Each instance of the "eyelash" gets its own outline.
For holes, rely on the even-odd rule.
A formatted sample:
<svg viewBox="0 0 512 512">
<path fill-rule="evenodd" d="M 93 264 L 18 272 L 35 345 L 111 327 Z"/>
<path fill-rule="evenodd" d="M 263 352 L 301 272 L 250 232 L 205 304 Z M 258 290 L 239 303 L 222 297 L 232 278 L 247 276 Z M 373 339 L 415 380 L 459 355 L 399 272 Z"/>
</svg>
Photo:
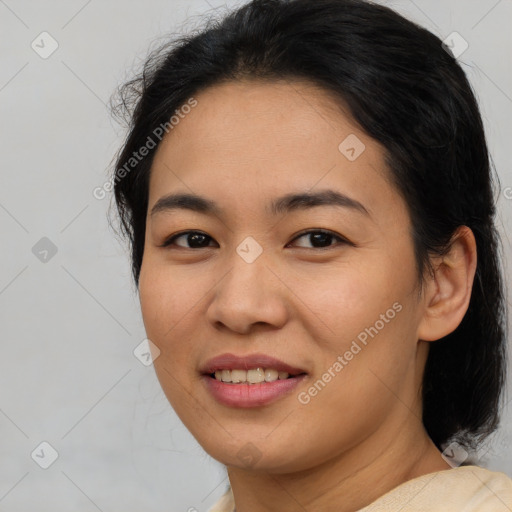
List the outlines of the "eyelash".
<svg viewBox="0 0 512 512">
<path fill-rule="evenodd" d="M 321 229 L 311 229 L 299 233 L 290 243 L 304 236 L 315 233 L 319 233 L 331 236 L 339 242 L 339 244 L 354 245 L 346 239 L 335 233 L 329 230 Z M 159 246 L 165 248 L 169 248 L 173 243 L 177 239 L 190 234 L 198 234 L 203 235 L 211 240 L 214 239 L 202 231 L 190 230 L 179 233 L 173 235 L 164 241 L 165 242 Z M 313 247 L 310 249 L 324 251 L 335 247 L 338 245 L 331 245 L 333 246 L 321 247 Z M 191 248 L 177 246 L 181 249 L 197 250 L 209 248 L 211 247 Z"/>
</svg>

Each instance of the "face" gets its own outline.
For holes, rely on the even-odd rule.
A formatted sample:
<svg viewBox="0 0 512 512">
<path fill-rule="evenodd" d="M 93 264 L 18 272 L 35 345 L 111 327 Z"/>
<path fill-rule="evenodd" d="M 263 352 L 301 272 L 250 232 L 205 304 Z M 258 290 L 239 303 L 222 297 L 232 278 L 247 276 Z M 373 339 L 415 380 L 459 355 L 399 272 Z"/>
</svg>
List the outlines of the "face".
<svg viewBox="0 0 512 512">
<path fill-rule="evenodd" d="M 140 300 L 147 337 L 161 350 L 153 365 L 169 402 L 189 430 L 210 456 L 229 466 L 261 469 L 276 473 L 309 468 L 354 449 L 367 439 L 379 439 L 379 446 L 397 434 L 398 424 L 413 416 L 404 404 L 415 404 L 424 361 L 418 357 L 418 327 L 421 317 L 410 221 L 404 201 L 390 182 L 384 159 L 384 148 L 359 129 L 329 94 L 308 83 L 235 82 L 216 85 L 196 95 L 197 105 L 165 136 L 156 153 L 151 172 L 145 245 L 139 284 Z M 249 381 L 267 377 L 268 383 L 224 383 L 209 375 L 217 368 L 219 378 L 243 379 L 247 368 Z M 171 201 L 169 196 L 179 194 L 199 196 L 207 203 Z M 278 359 L 294 376 L 273 380 L 281 363 L 260 356 Z M 286 199 L 303 193 L 312 196 L 311 200 Z M 225 354 L 242 358 L 259 355 L 251 360 L 237 361 Z"/>
</svg>

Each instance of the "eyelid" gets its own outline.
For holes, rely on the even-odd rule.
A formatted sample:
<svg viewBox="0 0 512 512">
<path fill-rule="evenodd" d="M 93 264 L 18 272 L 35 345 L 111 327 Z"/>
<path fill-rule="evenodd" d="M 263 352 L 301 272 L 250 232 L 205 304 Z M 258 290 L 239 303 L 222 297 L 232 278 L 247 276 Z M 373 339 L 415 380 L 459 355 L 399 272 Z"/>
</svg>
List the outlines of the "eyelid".
<svg viewBox="0 0 512 512">
<path fill-rule="evenodd" d="M 328 229 L 322 228 L 309 228 L 299 233 L 292 239 L 290 243 L 291 243 L 305 235 L 313 233 L 321 233 L 329 235 L 338 240 L 338 242 L 349 245 L 354 246 L 354 244 L 348 240 L 348 239 L 337 233 Z M 327 250 L 336 247 L 335 245 L 323 248 L 311 248 L 318 250 Z"/>
<path fill-rule="evenodd" d="M 175 239 L 176 239 L 182 236 L 193 233 L 196 234 L 200 234 L 205 236 L 213 240 L 211 236 L 206 233 L 199 230 L 183 230 L 185 231 L 178 232 L 166 238 L 162 244 L 159 244 L 159 247 L 163 247 L 163 248 L 167 247 L 173 243 Z M 185 247 L 177 246 L 183 249 L 189 249 Z M 199 250 L 197 249 L 190 249 L 191 250 Z"/>
<path fill-rule="evenodd" d="M 287 245 L 306 235 L 313 233 L 321 233 L 329 235 L 338 241 L 339 244 L 321 248 L 316 248 L 314 247 L 308 249 L 312 250 L 327 250 L 338 246 L 340 243 L 355 246 L 355 244 L 336 232 L 323 228 L 308 228 L 295 235 L 291 241 Z M 206 233 L 199 230 L 183 230 L 185 231 L 178 232 L 165 239 L 163 243 L 158 246 L 165 248 L 169 246 L 178 238 L 192 233 L 204 235 L 211 240 L 215 239 Z M 190 248 L 177 246 L 182 249 L 188 249 L 194 251 L 201 249 L 205 249 L 210 247 L 194 248 Z"/>
</svg>

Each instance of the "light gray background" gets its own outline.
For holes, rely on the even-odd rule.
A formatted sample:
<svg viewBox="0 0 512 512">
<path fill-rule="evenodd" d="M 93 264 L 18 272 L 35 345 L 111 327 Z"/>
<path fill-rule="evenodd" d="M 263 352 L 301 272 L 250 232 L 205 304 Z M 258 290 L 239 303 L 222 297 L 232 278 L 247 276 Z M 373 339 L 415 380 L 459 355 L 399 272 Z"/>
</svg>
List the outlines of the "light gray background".
<svg viewBox="0 0 512 512">
<path fill-rule="evenodd" d="M 204 512 L 220 496 L 227 484 L 225 469 L 203 451 L 173 412 L 161 390 L 152 366 L 146 367 L 132 353 L 145 336 L 137 298 L 132 287 L 128 256 L 107 226 L 106 216 L 110 198 L 96 200 L 91 191 L 107 181 L 107 168 L 125 133 L 110 118 L 105 105 L 116 86 L 138 69 L 152 42 L 176 30 L 193 28 L 203 14 L 213 8 L 240 4 L 215 0 L 87 1 L 58 1 L 0 0 L 0 130 L 1 154 L 0 221 L 2 249 L 0 259 L 0 301 L 2 356 L 0 363 L 0 511 L 21 512 L 99 511 L 146 512 L 186 511 L 191 507 Z M 504 187 L 512 187 L 510 148 L 512 105 L 511 36 L 512 2 L 508 0 L 449 1 L 399 0 L 385 3 L 444 38 L 457 30 L 470 45 L 459 59 L 478 94 L 493 157 Z M 492 443 L 479 452 L 479 465 L 512 475 L 512 406 L 503 415 L 503 425 Z M 500 194 L 498 220 L 508 259 L 511 252 L 512 200 Z M 40 468 L 30 455 L 45 440 L 58 451 L 58 459 L 47 469 Z M 48 31 L 60 47 L 44 60 L 30 46 L 42 31 Z M 31 249 L 44 236 L 56 245 L 58 252 L 45 263 L 36 258 Z M 507 282 L 511 275 L 510 258 L 507 262 Z"/>
</svg>

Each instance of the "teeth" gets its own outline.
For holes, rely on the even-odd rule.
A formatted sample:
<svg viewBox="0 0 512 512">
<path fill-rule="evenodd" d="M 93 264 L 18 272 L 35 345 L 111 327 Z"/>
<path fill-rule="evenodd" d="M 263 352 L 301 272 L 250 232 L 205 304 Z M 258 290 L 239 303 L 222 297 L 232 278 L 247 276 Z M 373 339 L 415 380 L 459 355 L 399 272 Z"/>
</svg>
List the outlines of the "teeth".
<svg viewBox="0 0 512 512">
<path fill-rule="evenodd" d="M 265 381 L 265 373 L 263 369 L 264 368 L 258 368 L 254 369 L 251 369 L 247 371 L 247 379 L 246 377 L 247 382 L 251 384 L 263 382 Z"/>
<path fill-rule="evenodd" d="M 268 368 L 264 369 L 259 367 L 247 371 L 242 369 L 224 370 L 219 370 L 215 371 L 215 378 L 220 381 L 230 383 L 247 383 L 252 384 L 264 382 L 270 382 L 287 379 L 290 375 L 286 372 Z"/>
<path fill-rule="evenodd" d="M 231 374 L 231 378 L 228 382 L 238 383 L 247 381 L 247 372 L 243 370 L 231 370 L 231 372 L 228 370 L 223 370 L 226 372 Z"/>
</svg>

